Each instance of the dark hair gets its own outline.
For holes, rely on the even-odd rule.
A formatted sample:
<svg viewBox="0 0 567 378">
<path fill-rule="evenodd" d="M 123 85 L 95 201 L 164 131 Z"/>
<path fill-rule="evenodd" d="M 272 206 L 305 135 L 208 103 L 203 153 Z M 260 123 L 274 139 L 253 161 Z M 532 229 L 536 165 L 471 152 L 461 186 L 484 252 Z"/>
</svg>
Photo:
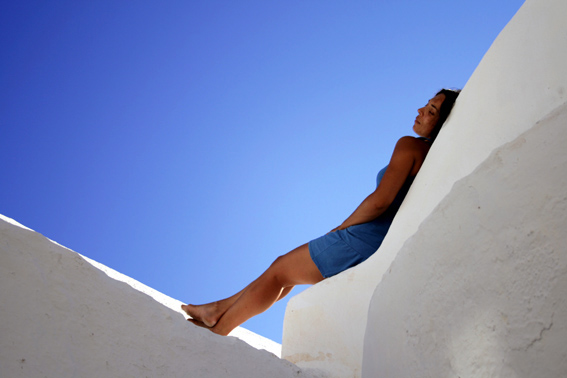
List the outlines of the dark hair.
<svg viewBox="0 0 567 378">
<path fill-rule="evenodd" d="M 461 90 L 443 89 L 437 92 L 436 96 L 441 94 L 445 95 L 445 99 L 442 104 L 440 108 L 439 114 L 439 118 L 437 123 L 429 138 L 433 142 L 436 138 L 441 129 L 441 128 L 448 117 L 459 94 Z"/>
</svg>

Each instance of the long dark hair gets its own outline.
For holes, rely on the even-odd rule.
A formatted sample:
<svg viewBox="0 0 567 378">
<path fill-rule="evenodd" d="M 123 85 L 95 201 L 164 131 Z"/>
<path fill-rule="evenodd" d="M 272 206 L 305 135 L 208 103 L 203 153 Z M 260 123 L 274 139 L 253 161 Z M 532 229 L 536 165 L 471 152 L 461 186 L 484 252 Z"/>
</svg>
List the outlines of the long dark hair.
<svg viewBox="0 0 567 378">
<path fill-rule="evenodd" d="M 439 114 L 439 118 L 437 123 L 429 138 L 432 144 L 436 138 L 444 123 L 448 117 L 459 94 L 461 90 L 446 89 L 442 89 L 435 95 L 439 95 L 441 94 L 445 95 L 445 99 L 442 104 L 440 108 Z"/>
</svg>

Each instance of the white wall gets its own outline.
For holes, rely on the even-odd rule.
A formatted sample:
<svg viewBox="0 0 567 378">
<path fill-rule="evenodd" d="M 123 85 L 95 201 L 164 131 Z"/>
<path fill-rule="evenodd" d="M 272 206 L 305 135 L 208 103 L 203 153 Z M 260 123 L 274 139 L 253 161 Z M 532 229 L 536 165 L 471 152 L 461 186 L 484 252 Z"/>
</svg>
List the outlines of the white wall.
<svg viewBox="0 0 567 378">
<path fill-rule="evenodd" d="M 567 13 L 567 3 L 563 0 L 528 0 L 497 38 L 469 80 L 458 100 L 454 110 L 423 166 L 379 251 L 365 263 L 315 286 L 295 297 L 289 302 L 285 320 L 282 356 L 299 365 L 326 368 L 336 377 L 360 376 L 368 307 L 375 288 L 379 285 L 403 244 L 450 191 L 455 182 L 468 175 L 486 159 L 492 151 L 515 139 L 554 109 L 565 103 L 567 87 L 567 28 L 564 20 Z"/>
<path fill-rule="evenodd" d="M 201 377 L 313 377 L 322 375 L 303 370 L 265 350 L 259 350 L 234 337 L 222 337 L 188 323 L 179 310 L 179 302 L 61 246 L 10 219 L 0 215 L 0 377 Z M 274 349 L 271 342 L 240 328 L 236 333 L 263 348 Z"/>
<path fill-rule="evenodd" d="M 363 377 L 567 377 L 567 232 L 567 103 L 524 134 L 498 149 L 470 175 L 457 182 L 431 215 L 420 226 L 418 232 L 406 242 L 376 290 L 371 302 L 364 348 Z"/>
</svg>

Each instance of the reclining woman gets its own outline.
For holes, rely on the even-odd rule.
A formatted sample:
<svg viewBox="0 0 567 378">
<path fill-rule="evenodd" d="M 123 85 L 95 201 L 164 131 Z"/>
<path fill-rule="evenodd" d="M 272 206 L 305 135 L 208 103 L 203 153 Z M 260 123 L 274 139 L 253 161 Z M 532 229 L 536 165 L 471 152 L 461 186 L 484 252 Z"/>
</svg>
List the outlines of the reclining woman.
<svg viewBox="0 0 567 378">
<path fill-rule="evenodd" d="M 430 99 L 426 105 L 418 110 L 413 129 L 419 137 L 404 136 L 398 140 L 391 158 L 389 164 L 378 173 L 376 190 L 368 196 L 342 224 L 328 233 L 277 258 L 263 274 L 238 293 L 228 298 L 202 305 L 181 305 L 182 309 L 190 316 L 189 321 L 221 335 L 227 335 L 235 328 L 250 318 L 265 311 L 278 300 L 286 296 L 296 284 L 315 284 L 362 262 L 372 255 L 381 244 L 397 211 L 422 165 L 431 146 L 448 116 L 460 91 L 443 89 Z"/>
</svg>

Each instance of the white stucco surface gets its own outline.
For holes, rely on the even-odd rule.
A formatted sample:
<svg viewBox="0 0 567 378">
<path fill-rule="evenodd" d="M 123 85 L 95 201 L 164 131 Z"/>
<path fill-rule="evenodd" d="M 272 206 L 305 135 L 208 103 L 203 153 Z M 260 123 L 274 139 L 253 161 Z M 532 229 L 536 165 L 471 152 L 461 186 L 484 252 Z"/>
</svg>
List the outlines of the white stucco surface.
<svg viewBox="0 0 567 378">
<path fill-rule="evenodd" d="M 564 295 L 567 291 L 567 189 L 567 103 L 567 0 L 528 0 L 494 42 L 464 88 L 452 114 L 426 160 L 379 251 L 365 263 L 304 291 L 289 302 L 285 318 L 282 356 L 296 365 L 278 358 L 278 345 L 240 328 L 232 337 L 221 337 L 187 323 L 179 310 L 179 302 L 63 247 L 5 217 L 0 219 L 0 377 L 192 376 L 197 377 L 321 377 L 320 369 L 331 377 L 562 377 L 567 376 L 567 303 Z"/>
<path fill-rule="evenodd" d="M 222 337 L 188 323 L 179 309 L 180 303 L 138 282 L 62 246 L 0 214 L 0 377 L 223 377 L 321 377 L 320 373 L 303 370 L 273 354 L 279 352 L 279 345 L 240 327 L 230 337 Z"/>
<path fill-rule="evenodd" d="M 367 332 L 368 310 L 375 289 L 380 287 L 383 276 L 387 273 L 405 242 L 415 233 L 426 218 L 436 211 L 436 206 L 448 196 L 455 182 L 469 175 L 487 159 L 493 151 L 514 140 L 533 127 L 539 121 L 566 102 L 567 80 L 567 3 L 563 0 L 528 0 L 495 40 L 464 88 L 449 119 L 427 158 L 380 249 L 366 262 L 303 292 L 289 302 L 285 317 L 282 356 L 304 367 L 317 367 L 325 369 L 334 377 L 360 377 L 365 333 L 372 334 L 375 323 L 369 322 Z M 403 289 L 404 281 L 398 280 L 399 287 L 389 287 L 395 292 Z M 363 354 L 370 359 L 375 355 L 365 349 Z M 413 279 L 409 270 L 404 277 L 409 282 Z M 468 244 L 469 240 L 459 238 L 459 243 Z M 374 376 L 371 368 L 364 376 Z M 472 215 L 463 210 L 462 218 Z M 501 221 L 507 221 L 505 214 Z"/>
<path fill-rule="evenodd" d="M 371 302 L 364 348 L 363 377 L 567 377 L 567 249 L 567 152 L 567 103 L 513 141 L 497 149 L 471 174 L 456 183 L 430 216 L 420 226 L 418 232 L 407 241 L 377 288 Z"/>
</svg>

